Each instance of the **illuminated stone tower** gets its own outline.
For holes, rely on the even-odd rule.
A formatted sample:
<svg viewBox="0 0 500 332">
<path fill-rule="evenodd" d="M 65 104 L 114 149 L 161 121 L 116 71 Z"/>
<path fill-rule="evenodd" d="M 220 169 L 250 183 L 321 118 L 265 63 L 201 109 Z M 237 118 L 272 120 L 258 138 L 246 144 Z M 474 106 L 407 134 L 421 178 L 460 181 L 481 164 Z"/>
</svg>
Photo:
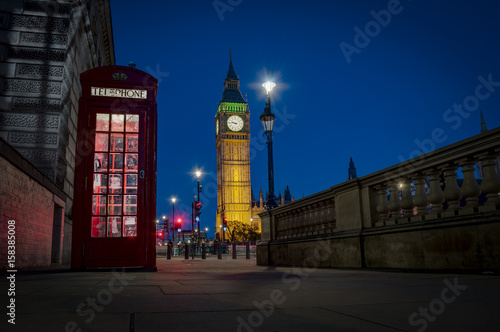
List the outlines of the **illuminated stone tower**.
<svg viewBox="0 0 500 332">
<path fill-rule="evenodd" d="M 235 72 L 230 54 L 229 68 L 224 83 L 224 89 L 222 98 L 219 104 L 215 118 L 215 122 L 217 157 L 218 201 L 216 222 L 219 235 L 222 240 L 221 228 L 223 217 L 228 221 L 238 221 L 250 223 L 252 212 L 249 141 L 250 143 L 250 124 L 249 120 L 250 114 L 247 102 L 241 95 L 239 79 Z"/>
</svg>

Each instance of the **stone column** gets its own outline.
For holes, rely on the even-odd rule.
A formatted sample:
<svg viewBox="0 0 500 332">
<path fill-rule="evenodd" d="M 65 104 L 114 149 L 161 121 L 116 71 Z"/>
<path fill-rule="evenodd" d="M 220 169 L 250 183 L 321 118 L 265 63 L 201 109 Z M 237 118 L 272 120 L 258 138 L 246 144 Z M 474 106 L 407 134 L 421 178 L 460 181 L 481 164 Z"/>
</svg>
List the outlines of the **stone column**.
<svg viewBox="0 0 500 332">
<path fill-rule="evenodd" d="M 411 180 L 407 179 L 403 179 L 402 190 L 402 198 L 400 203 L 402 210 L 403 208 L 404 218 L 408 218 L 413 216 L 413 206 L 414 208 L 413 198 L 411 192 Z"/>
<path fill-rule="evenodd" d="M 495 169 L 496 165 L 496 155 L 489 155 L 481 158 L 481 162 L 482 164 L 484 177 L 481 186 L 482 191 L 486 194 L 487 200 L 485 204 L 481 209 L 481 211 L 490 210 L 496 210 L 499 205 L 500 181 L 497 174 Z"/>
<path fill-rule="evenodd" d="M 388 211 L 387 193 L 387 189 L 386 185 L 381 185 L 376 187 L 378 197 L 378 201 L 376 209 L 379 214 L 379 220 L 374 224 L 377 226 L 383 226 L 388 217 Z"/>
<path fill-rule="evenodd" d="M 431 212 L 433 216 L 439 218 L 442 211 L 443 206 L 442 204 L 445 200 L 443 191 L 440 185 L 440 179 L 441 171 L 434 171 L 429 174 L 430 189 L 429 193 L 427 197 L 428 200 L 431 205 Z"/>
<path fill-rule="evenodd" d="M 466 209 L 465 213 L 473 213 L 478 206 L 478 197 L 481 193 L 481 189 L 477 182 L 475 178 L 475 174 L 474 161 L 467 161 L 462 164 L 462 171 L 464 178 L 461 190 L 462 195 L 466 198 Z"/>
<path fill-rule="evenodd" d="M 427 213 L 427 204 L 428 206 L 427 196 L 425 190 L 425 182 L 426 176 L 421 175 L 416 177 L 414 182 L 415 186 L 415 195 L 413 198 L 413 203 L 417 206 L 417 216 L 411 219 L 421 220 L 419 221 L 425 220 L 425 216 Z"/>
<path fill-rule="evenodd" d="M 400 217 L 400 213 L 401 209 L 399 195 L 398 196 L 399 188 L 399 181 L 395 180 L 390 184 L 389 193 L 390 191 L 390 197 L 388 205 L 388 208 L 391 213 L 391 224 L 395 223 L 395 219 L 396 220 Z"/>
<path fill-rule="evenodd" d="M 456 216 L 458 213 L 460 201 L 462 195 L 456 179 L 457 175 L 456 174 L 457 166 L 451 166 L 444 169 L 445 175 L 445 180 L 446 186 L 444 192 L 444 198 L 448 203 L 448 207 L 445 213 L 443 213 L 443 216 Z"/>
</svg>

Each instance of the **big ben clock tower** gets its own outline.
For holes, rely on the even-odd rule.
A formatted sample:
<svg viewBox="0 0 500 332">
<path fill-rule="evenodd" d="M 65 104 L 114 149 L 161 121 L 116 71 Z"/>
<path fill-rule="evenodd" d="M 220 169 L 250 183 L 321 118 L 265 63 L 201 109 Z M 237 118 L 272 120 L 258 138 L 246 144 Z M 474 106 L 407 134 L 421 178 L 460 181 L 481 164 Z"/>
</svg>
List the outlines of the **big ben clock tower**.
<svg viewBox="0 0 500 332">
<path fill-rule="evenodd" d="M 215 118 L 215 124 L 217 155 L 217 176 L 218 200 L 216 221 L 219 238 L 223 239 L 221 226 L 224 218 L 228 221 L 238 221 L 250 224 L 252 213 L 251 182 L 250 171 L 250 153 L 249 149 L 250 135 L 250 124 L 249 120 L 250 114 L 247 101 L 241 96 L 239 79 L 233 67 L 231 53 L 229 67 L 224 83 L 224 89 L 222 98 L 219 104 Z"/>
</svg>

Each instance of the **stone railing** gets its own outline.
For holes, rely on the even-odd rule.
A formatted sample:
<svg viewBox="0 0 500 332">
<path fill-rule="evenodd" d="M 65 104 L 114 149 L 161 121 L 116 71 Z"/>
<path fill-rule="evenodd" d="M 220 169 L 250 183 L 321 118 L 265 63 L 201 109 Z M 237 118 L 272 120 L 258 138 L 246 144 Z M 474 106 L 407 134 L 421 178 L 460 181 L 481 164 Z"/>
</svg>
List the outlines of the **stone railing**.
<svg viewBox="0 0 500 332">
<path fill-rule="evenodd" d="M 497 172 L 500 149 L 500 128 L 448 146 L 360 179 L 362 184 L 376 191 L 376 203 L 371 205 L 376 209 L 377 215 L 371 217 L 373 227 L 420 221 L 426 221 L 457 216 L 470 215 L 479 212 L 497 210 L 499 204 L 500 180 Z M 483 179 L 476 179 L 477 168 L 482 168 Z M 461 178 L 457 180 L 458 172 L 462 173 Z M 480 197 L 482 206 L 478 205 Z"/>
<path fill-rule="evenodd" d="M 334 198 L 328 197 L 316 197 L 314 202 L 305 201 L 297 206 L 290 206 L 290 209 L 285 209 L 275 215 L 276 230 L 276 239 L 282 239 L 297 238 L 306 236 L 317 235 L 332 233 L 335 227 Z"/>
<path fill-rule="evenodd" d="M 439 149 L 363 177 L 345 182 L 318 193 L 260 214 L 262 221 L 262 238 L 264 242 L 276 240 L 297 239 L 331 233 L 337 233 L 420 222 L 473 215 L 479 212 L 499 210 L 500 179 L 496 169 L 500 152 L 500 127 Z M 476 166 L 479 162 L 482 167 L 484 176 L 481 181 L 476 180 Z M 464 175 L 457 180 L 459 171 Z M 479 206 L 479 196 L 484 204 Z"/>
</svg>

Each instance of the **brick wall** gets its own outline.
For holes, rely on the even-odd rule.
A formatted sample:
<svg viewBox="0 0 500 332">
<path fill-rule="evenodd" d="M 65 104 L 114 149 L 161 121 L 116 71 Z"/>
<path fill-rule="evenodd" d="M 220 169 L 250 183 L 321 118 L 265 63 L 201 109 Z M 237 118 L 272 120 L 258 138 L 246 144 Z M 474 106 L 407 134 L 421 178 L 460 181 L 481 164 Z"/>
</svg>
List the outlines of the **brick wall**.
<svg viewBox="0 0 500 332">
<path fill-rule="evenodd" d="M 8 220 L 15 220 L 16 242 L 16 269 L 44 267 L 51 265 L 54 222 L 54 213 L 55 205 L 64 209 L 64 195 L 45 177 L 31 164 L 15 151 L 4 141 L 0 138 L 0 269 L 7 269 L 7 246 Z M 57 238 L 61 238 L 57 231 L 63 232 L 60 226 L 56 232 Z"/>
<path fill-rule="evenodd" d="M 7 226 L 8 220 L 15 220 L 16 232 L 16 267 L 21 268 L 30 267 L 51 266 L 52 230 L 54 206 L 52 193 L 35 181 L 4 158 L 0 156 L 0 173 L 2 177 L 0 184 L 1 218 L 0 231 L 4 240 L 0 242 L 0 255 L 1 259 L 0 266 L 4 269 L 7 263 L 7 245 L 6 236 L 8 231 Z"/>
</svg>

